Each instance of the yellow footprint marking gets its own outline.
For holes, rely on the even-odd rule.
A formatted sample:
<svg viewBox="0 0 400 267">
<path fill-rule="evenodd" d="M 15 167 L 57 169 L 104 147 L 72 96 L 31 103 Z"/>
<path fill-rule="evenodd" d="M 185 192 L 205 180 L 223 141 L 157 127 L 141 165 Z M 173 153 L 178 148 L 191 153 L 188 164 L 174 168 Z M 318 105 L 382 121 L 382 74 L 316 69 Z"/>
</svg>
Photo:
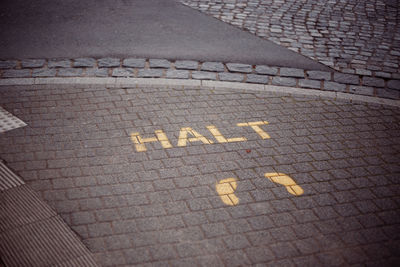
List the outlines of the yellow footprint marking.
<svg viewBox="0 0 400 267">
<path fill-rule="evenodd" d="M 287 175 L 283 173 L 266 173 L 263 175 L 271 181 L 282 185 L 283 185 L 290 194 L 297 196 L 302 195 L 305 191 L 298 185 L 296 183 L 292 178 Z"/>
<path fill-rule="evenodd" d="M 220 197 L 223 203 L 227 205 L 233 206 L 238 204 L 239 202 L 239 198 L 235 196 L 235 194 L 234 193 L 237 187 L 237 179 L 233 178 L 229 178 L 221 180 L 220 181 L 216 183 L 216 190 Z"/>
</svg>

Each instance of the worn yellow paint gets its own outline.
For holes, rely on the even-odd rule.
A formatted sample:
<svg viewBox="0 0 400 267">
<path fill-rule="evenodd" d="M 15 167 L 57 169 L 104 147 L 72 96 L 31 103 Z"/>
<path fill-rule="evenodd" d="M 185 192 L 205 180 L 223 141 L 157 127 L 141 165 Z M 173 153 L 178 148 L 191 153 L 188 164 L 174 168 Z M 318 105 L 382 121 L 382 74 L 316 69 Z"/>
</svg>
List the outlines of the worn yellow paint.
<svg viewBox="0 0 400 267">
<path fill-rule="evenodd" d="M 155 130 L 155 137 L 142 138 L 138 132 L 131 133 L 131 140 L 135 145 L 137 152 L 141 152 L 148 151 L 145 144 L 152 142 L 160 142 L 163 148 L 173 148 L 165 133 L 161 130 Z M 183 147 L 187 146 L 187 142 L 201 142 L 204 144 L 214 144 L 213 140 L 207 138 L 198 132 L 194 130 L 190 127 L 184 127 L 180 129 L 179 136 L 177 144 L 178 147 Z M 238 137 L 228 138 L 224 137 L 217 127 L 213 125 L 205 126 L 213 136 L 218 143 L 242 142 L 247 141 L 247 137 Z M 254 122 L 237 123 L 237 126 L 242 127 L 250 127 L 263 139 L 269 139 L 270 137 L 268 133 L 263 130 L 260 126 L 269 124 L 267 121 L 256 121 Z"/>
<path fill-rule="evenodd" d="M 131 139 L 135 146 L 137 152 L 142 152 L 147 151 L 147 149 L 145 145 L 145 143 L 154 142 L 160 142 L 163 148 L 172 148 L 172 146 L 167 137 L 165 133 L 161 130 L 157 130 L 155 131 L 156 137 L 154 137 L 142 138 L 138 132 L 131 133 Z"/>
<path fill-rule="evenodd" d="M 287 175 L 283 173 L 266 173 L 263 175 L 271 181 L 282 185 L 283 185 L 290 194 L 297 196 L 302 195 L 305 191 L 298 185 L 296 183 L 292 178 Z"/>
<path fill-rule="evenodd" d="M 187 141 L 191 142 L 200 141 L 204 143 L 205 144 L 213 144 L 213 141 L 208 139 L 196 131 L 189 127 L 183 127 L 185 128 L 181 128 L 179 135 L 178 142 L 177 146 L 180 147 L 185 146 L 187 145 Z M 189 134 L 195 137 L 188 138 L 188 134 Z"/>
<path fill-rule="evenodd" d="M 266 125 L 269 123 L 266 121 L 256 121 L 256 122 L 238 123 L 237 126 L 242 127 L 250 127 L 263 139 L 268 139 L 270 138 L 269 134 L 265 132 L 265 131 L 260 128 L 261 125 Z"/>
<path fill-rule="evenodd" d="M 239 203 L 239 199 L 234 193 L 237 187 L 237 179 L 235 178 L 226 178 L 216 183 L 216 190 L 224 204 L 232 206 L 236 205 Z"/>
<path fill-rule="evenodd" d="M 238 142 L 246 141 L 248 140 L 244 137 L 243 137 L 225 138 L 217 128 L 217 127 L 213 125 L 208 125 L 210 126 L 206 126 L 206 127 L 218 142 L 221 143 Z"/>
</svg>

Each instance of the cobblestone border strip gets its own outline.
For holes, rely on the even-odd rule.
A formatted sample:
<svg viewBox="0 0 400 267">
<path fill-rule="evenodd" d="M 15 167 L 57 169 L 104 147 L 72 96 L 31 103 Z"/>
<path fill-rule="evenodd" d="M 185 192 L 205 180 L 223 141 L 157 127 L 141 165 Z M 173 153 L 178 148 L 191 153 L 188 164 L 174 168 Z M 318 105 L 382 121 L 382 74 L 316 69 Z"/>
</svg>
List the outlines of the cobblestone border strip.
<svg viewBox="0 0 400 267">
<path fill-rule="evenodd" d="M 171 61 L 166 59 L 112 58 L 83 58 L 55 60 L 49 59 L 7 60 L 0 60 L 0 79 L 21 78 L 67 77 L 117 77 L 150 78 L 205 80 L 236 82 L 242 82 L 252 84 L 259 84 L 311 89 L 346 93 L 395 99 L 400 99 L 400 80 L 388 77 L 381 77 L 379 73 L 371 72 L 371 75 L 365 75 L 347 74 L 334 71 L 330 72 L 261 65 L 254 65 L 238 63 L 208 62 L 202 62 L 190 60 L 181 60 Z"/>
<path fill-rule="evenodd" d="M 328 98 L 336 100 L 343 100 L 358 103 L 367 103 L 391 106 L 400 107 L 400 100 L 361 95 L 339 92 L 318 90 L 312 89 L 296 88 L 285 86 L 278 86 L 262 84 L 252 84 L 240 82 L 228 82 L 205 80 L 176 79 L 158 78 L 134 78 L 94 77 L 81 77 L 59 78 L 24 78 L 0 79 L 0 86 L 27 85 L 92 85 L 96 86 L 101 85 L 110 88 L 129 88 L 143 86 L 187 87 L 206 88 L 229 90 L 253 91 L 266 92 L 288 95 L 299 96 L 313 96 L 321 98 Z"/>
</svg>

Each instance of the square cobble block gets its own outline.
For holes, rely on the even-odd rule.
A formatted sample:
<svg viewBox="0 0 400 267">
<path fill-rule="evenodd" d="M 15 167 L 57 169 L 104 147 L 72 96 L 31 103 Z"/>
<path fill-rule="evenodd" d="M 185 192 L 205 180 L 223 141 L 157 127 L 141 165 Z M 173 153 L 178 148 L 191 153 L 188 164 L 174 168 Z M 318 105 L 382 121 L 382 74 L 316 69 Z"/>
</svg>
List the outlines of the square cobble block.
<svg viewBox="0 0 400 267">
<path fill-rule="evenodd" d="M 186 60 L 182 61 L 176 61 L 175 64 L 175 68 L 178 69 L 196 70 L 198 69 L 199 62 L 195 61 L 189 61 Z"/>
<path fill-rule="evenodd" d="M 252 66 L 247 64 L 233 63 L 227 63 L 226 65 L 229 71 L 233 72 L 250 73 L 252 72 Z"/>
<path fill-rule="evenodd" d="M 220 62 L 204 62 L 202 65 L 201 70 L 210 71 L 215 71 L 220 72 L 224 71 L 224 67 L 222 63 Z"/>
<path fill-rule="evenodd" d="M 94 67 L 96 63 L 96 60 L 93 58 L 76 58 L 75 60 L 74 58 L 73 65 L 75 67 Z"/>
<path fill-rule="evenodd" d="M 122 64 L 124 67 L 139 68 L 144 68 L 145 66 L 146 61 L 145 59 L 129 58 L 128 59 L 124 59 Z"/>
<path fill-rule="evenodd" d="M 21 64 L 23 68 L 38 68 L 43 67 L 46 61 L 43 59 L 26 59 L 28 60 L 23 60 L 22 59 Z"/>
</svg>

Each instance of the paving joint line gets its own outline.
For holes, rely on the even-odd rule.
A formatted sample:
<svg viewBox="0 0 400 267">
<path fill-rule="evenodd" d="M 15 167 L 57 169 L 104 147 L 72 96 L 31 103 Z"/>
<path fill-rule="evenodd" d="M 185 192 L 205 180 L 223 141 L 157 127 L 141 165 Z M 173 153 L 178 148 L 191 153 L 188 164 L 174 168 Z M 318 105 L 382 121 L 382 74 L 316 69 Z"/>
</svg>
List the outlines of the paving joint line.
<svg viewBox="0 0 400 267">
<path fill-rule="evenodd" d="M 0 81 L 6 84 L 16 78 L 24 78 L 26 85 L 33 84 L 32 78 L 35 82 L 42 78 L 152 78 L 177 79 L 194 81 L 213 81 L 243 83 L 250 85 L 262 85 L 283 86 L 316 91 L 346 93 L 355 95 L 394 99 L 400 99 L 400 79 L 396 77 L 379 77 L 379 73 L 371 72 L 371 75 L 351 74 L 342 73 L 337 71 L 318 71 L 284 67 L 224 62 L 204 62 L 189 60 L 178 60 L 172 61 L 165 59 L 125 58 L 108 58 L 96 58 L 56 59 L 0 60 Z"/>
</svg>

